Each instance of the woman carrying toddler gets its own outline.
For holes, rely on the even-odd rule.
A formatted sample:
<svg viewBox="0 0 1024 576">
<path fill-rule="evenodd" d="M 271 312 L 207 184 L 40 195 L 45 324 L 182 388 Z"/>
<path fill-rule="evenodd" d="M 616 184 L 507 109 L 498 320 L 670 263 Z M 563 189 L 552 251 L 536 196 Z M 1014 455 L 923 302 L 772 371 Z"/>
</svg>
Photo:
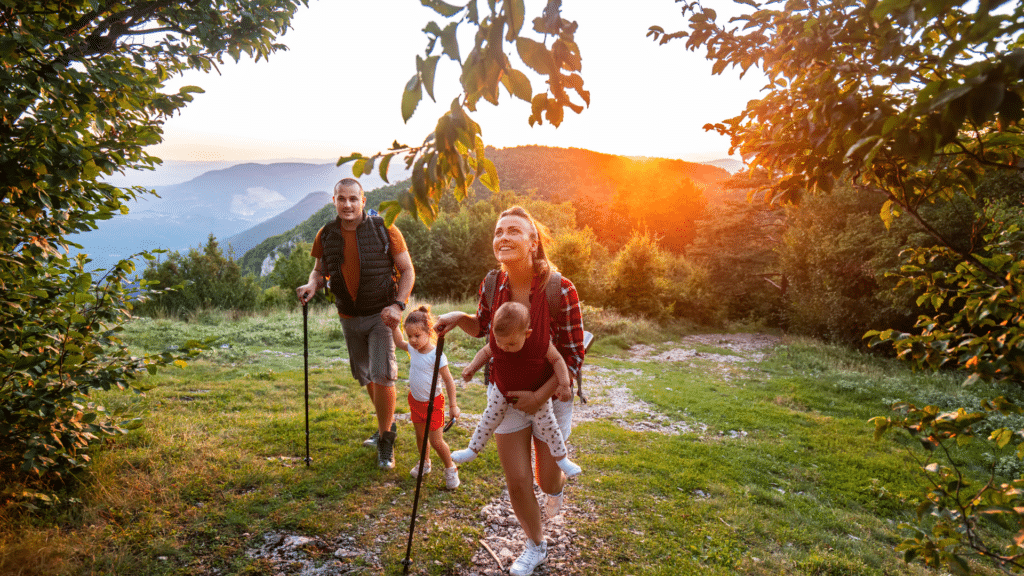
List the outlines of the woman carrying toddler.
<svg viewBox="0 0 1024 576">
<path fill-rule="evenodd" d="M 518 401 L 516 397 L 506 398 L 500 390 L 514 389 L 515 381 L 542 381 L 547 378 L 546 370 L 549 363 L 559 381 L 555 396 L 571 396 L 572 392 L 566 363 L 550 340 L 545 347 L 539 339 L 527 347 L 531 333 L 529 309 L 517 302 L 506 302 L 496 310 L 492 324 L 492 330 L 498 353 L 493 352 L 488 342 L 462 371 L 462 379 L 468 383 L 476 372 L 494 357 L 491 372 L 495 383 L 488 383 L 487 393 L 488 404 L 473 435 L 468 448 L 452 453 L 452 460 L 460 464 L 473 460 L 483 449 L 491 436 L 504 419 L 508 407 Z M 536 413 L 532 415 L 536 436 L 548 445 L 557 464 L 568 477 L 574 477 L 582 471 L 580 467 L 568 459 L 566 446 L 552 409 L 551 401 L 547 400 Z"/>
</svg>

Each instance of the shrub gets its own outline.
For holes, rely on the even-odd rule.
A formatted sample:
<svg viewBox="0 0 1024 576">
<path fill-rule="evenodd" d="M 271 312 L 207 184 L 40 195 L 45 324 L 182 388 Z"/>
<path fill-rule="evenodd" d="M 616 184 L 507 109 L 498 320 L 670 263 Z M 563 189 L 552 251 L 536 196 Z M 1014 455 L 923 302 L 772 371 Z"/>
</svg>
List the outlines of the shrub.
<svg viewBox="0 0 1024 576">
<path fill-rule="evenodd" d="M 121 324 L 129 319 L 131 309 L 128 276 L 135 270 L 132 261 L 124 260 L 97 279 L 84 269 L 85 257 L 73 262 L 65 255 L 49 254 L 41 258 L 36 265 L 61 274 L 38 274 L 29 266 L 4 269 L 0 281 L 21 286 L 22 290 L 8 294 L 5 309 L 18 311 L 18 322 L 0 322 L 0 367 L 0 474 L 9 482 L 0 493 L 0 501 L 11 499 L 26 502 L 52 501 L 54 497 L 29 486 L 51 487 L 89 466 L 89 446 L 103 436 L 122 432 L 133 423 L 116 421 L 108 416 L 104 407 L 90 400 L 92 389 L 144 389 L 135 382 L 140 374 L 180 360 L 189 354 L 188 350 L 134 358 L 120 338 Z"/>
<path fill-rule="evenodd" d="M 238 263 L 224 256 L 215 238 L 211 234 L 202 251 L 192 248 L 185 256 L 173 251 L 164 262 L 151 261 L 143 274 L 144 279 L 158 289 L 165 290 L 138 306 L 140 313 L 152 314 L 161 312 L 171 316 L 184 317 L 206 309 L 219 308 L 249 311 L 256 309 L 261 301 L 262 291 L 254 277 L 250 275 L 242 277 Z"/>
<path fill-rule="evenodd" d="M 635 231 L 630 239 L 614 257 L 606 282 L 606 305 L 625 314 L 636 314 L 659 318 L 665 318 L 671 311 L 670 303 L 671 283 L 668 274 L 670 257 L 658 246 L 657 242 L 648 231 Z"/>
</svg>

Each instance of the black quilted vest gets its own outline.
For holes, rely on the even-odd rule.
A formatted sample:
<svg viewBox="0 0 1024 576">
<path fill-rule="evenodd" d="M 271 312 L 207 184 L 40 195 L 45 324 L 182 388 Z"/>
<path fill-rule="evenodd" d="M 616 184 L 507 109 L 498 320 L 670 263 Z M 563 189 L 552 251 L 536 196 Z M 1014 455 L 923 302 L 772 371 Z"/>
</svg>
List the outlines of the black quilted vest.
<svg viewBox="0 0 1024 576">
<path fill-rule="evenodd" d="M 322 258 L 325 274 L 331 277 L 329 285 L 339 312 L 344 315 L 352 317 L 376 314 L 395 301 L 397 292 L 397 278 L 393 260 L 389 248 L 388 232 L 380 216 L 368 215 L 364 212 L 364 216 L 356 231 L 356 235 L 360 262 L 360 274 L 358 291 L 354 302 L 348 291 L 341 270 L 344 257 L 344 240 L 340 227 L 340 219 L 336 219 L 323 227 L 320 233 L 323 249 Z"/>
</svg>

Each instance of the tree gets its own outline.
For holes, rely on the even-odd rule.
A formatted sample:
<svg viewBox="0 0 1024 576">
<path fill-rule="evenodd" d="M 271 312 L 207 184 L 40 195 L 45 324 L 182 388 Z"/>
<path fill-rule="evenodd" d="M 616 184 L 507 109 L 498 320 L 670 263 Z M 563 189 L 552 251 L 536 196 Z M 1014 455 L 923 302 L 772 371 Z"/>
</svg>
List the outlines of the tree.
<svg viewBox="0 0 1024 576">
<path fill-rule="evenodd" d="M 165 80 L 188 69 L 212 70 L 228 55 L 237 60 L 243 53 L 260 59 L 283 47 L 273 39 L 286 30 L 291 15 L 304 0 L 245 0 L 121 2 L 26 0 L 0 2 L 0 166 L 0 300 L 0 474 L 10 480 L 0 498 L 28 499 L 42 494 L 14 483 L 35 480 L 37 486 L 65 479 L 88 464 L 88 446 L 101 435 L 119 428 L 87 399 L 91 388 L 129 387 L 140 371 L 175 361 L 171 355 L 133 358 L 117 335 L 131 308 L 128 282 L 135 265 L 128 259 L 106 273 L 86 272 L 87 260 L 69 258 L 64 250 L 67 235 L 95 228 L 96 222 L 128 209 L 123 202 L 143 192 L 142 188 L 120 189 L 101 180 L 117 171 L 151 167 L 159 161 L 143 149 L 160 141 L 162 123 L 187 103 L 198 87 L 186 87 L 172 93 L 161 92 Z"/>
<path fill-rule="evenodd" d="M 626 314 L 635 314 L 658 318 L 672 313 L 665 304 L 671 299 L 672 285 L 669 279 L 670 262 L 671 258 L 658 244 L 648 231 L 634 231 L 630 239 L 614 257 L 607 280 L 609 285 L 606 291 L 610 306 Z"/>
<path fill-rule="evenodd" d="M 992 245 L 975 254 L 970 246 L 958 245 L 921 212 L 928 204 L 949 202 L 958 196 L 977 202 L 977 184 L 986 173 L 1001 170 L 1019 172 L 1024 166 L 1017 160 L 1024 152 L 1020 121 L 1024 113 L 1024 7 L 983 1 L 975 11 L 964 1 L 913 0 L 793 2 L 746 3 L 759 9 L 719 25 L 715 11 L 693 3 L 684 3 L 683 14 L 689 16 L 689 30 L 670 33 L 655 25 L 649 33 L 662 43 L 685 37 L 688 50 L 704 49 L 718 74 L 727 67 L 760 68 L 768 78 L 767 96 L 750 102 L 740 116 L 705 127 L 727 135 L 762 183 L 756 191 L 772 202 L 798 201 L 804 193 L 830 192 L 838 180 L 852 177 L 856 190 L 883 198 L 881 216 L 887 225 L 900 213 L 911 217 L 957 260 L 976 269 L 997 291 L 1014 282 L 990 262 Z M 969 356 L 960 361 L 976 363 L 982 359 Z M 1019 380 L 1024 372 L 1003 374 Z"/>
<path fill-rule="evenodd" d="M 881 217 L 888 226 L 896 215 L 910 216 L 938 245 L 910 251 L 901 274 L 935 312 L 920 316 L 915 334 L 890 330 L 868 333 L 876 341 L 894 342 L 901 355 L 923 366 L 945 365 L 969 370 L 971 378 L 1024 383 L 1024 368 L 1019 345 L 1024 339 L 1024 270 L 1019 263 L 1023 239 L 1019 224 L 987 210 L 975 187 L 986 173 L 1023 171 L 1024 139 L 1020 122 L 1024 114 L 1024 4 L 958 0 L 794 0 L 762 3 L 740 0 L 754 9 L 720 25 L 716 12 L 697 3 L 682 3 L 689 29 L 670 33 L 654 25 L 648 34 L 663 44 L 682 38 L 688 50 L 704 50 L 716 74 L 731 66 L 745 73 L 754 66 L 767 76 L 766 96 L 750 102 L 738 116 L 706 127 L 731 137 L 732 148 L 744 156 L 764 198 L 774 203 L 798 201 L 803 194 L 829 193 L 838 182 L 851 178 L 855 189 L 882 199 Z M 955 463 L 947 476 L 931 461 L 924 470 L 937 473 L 935 487 L 920 510 L 945 519 L 901 545 L 909 557 L 964 573 L 968 566 L 960 555 L 967 549 L 1004 567 L 1024 568 L 1020 547 L 1024 532 L 1007 548 L 987 545 L 974 529 L 984 514 L 1020 528 L 1013 486 L 981 488 L 995 495 L 991 508 L 978 508 L 979 499 L 964 507 L 963 480 Z M 928 407 L 903 419 L 877 419 L 880 432 L 894 426 L 929 437 L 930 447 L 970 438 L 970 426 L 981 414 L 967 411 L 938 415 Z M 949 203 L 957 197 L 974 204 L 986 232 L 978 245 L 957 244 L 924 215 L 927 205 Z M 1020 436 L 1004 429 L 989 438 L 1001 446 Z M 953 301 L 962 312 L 946 317 L 943 306 Z M 993 402 L 1000 411 L 1013 409 L 1004 402 Z M 940 492 L 954 498 L 931 497 Z"/>
<path fill-rule="evenodd" d="M 215 237 L 211 233 L 206 244 L 199 249 L 192 248 L 184 255 L 175 250 L 163 261 L 151 261 L 142 274 L 147 284 L 161 290 L 138 307 L 140 313 L 162 312 L 183 318 L 210 309 L 255 310 L 260 304 L 261 290 L 254 276 L 250 275 L 243 276 L 238 262 L 224 255 Z M 305 276 L 312 267 L 312 258 L 308 256 L 307 245 Z M 295 260 L 301 262 L 302 258 L 298 256 Z M 278 273 L 278 266 L 273 272 Z M 284 274 L 285 267 L 281 267 Z"/>
<path fill-rule="evenodd" d="M 387 166 L 396 155 L 403 154 L 407 168 L 412 168 L 411 188 L 394 201 L 382 203 L 381 210 L 390 224 L 404 210 L 430 224 L 438 215 L 438 205 L 445 193 L 452 189 L 457 201 L 463 201 L 477 177 L 492 191 L 498 191 L 499 179 L 493 164 L 486 156 L 480 126 L 469 117 L 481 99 L 497 105 L 502 86 L 509 95 L 531 103 L 530 125 L 548 122 L 555 126 L 561 125 L 566 107 L 579 114 L 590 101 L 590 93 L 583 88 L 581 52 L 573 39 L 577 24 L 561 17 L 561 0 L 549 0 L 540 16 L 532 19 L 532 29 L 540 38 L 540 42 L 523 32 L 527 19 L 525 0 L 487 0 L 485 12 L 476 0 L 471 0 L 461 7 L 438 0 L 421 1 L 450 22 L 445 25 L 430 21 L 423 29 L 428 38 L 424 56 L 416 58 L 416 70 L 406 85 L 402 100 L 402 116 L 406 121 L 412 116 L 424 92 L 433 100 L 435 71 L 443 56 L 459 64 L 462 94 L 453 100 L 449 111 L 439 118 L 435 130 L 418 146 L 409 146 L 395 141 L 391 149 L 368 157 L 358 153 L 339 159 L 338 165 L 353 161 L 353 175 L 371 174 L 375 167 L 387 182 Z M 513 52 L 512 47 L 524 66 L 545 77 L 546 90 L 535 93 L 528 74 L 514 67 L 506 52 Z M 459 27 L 476 29 L 473 46 L 463 60 L 457 37 Z"/>
</svg>

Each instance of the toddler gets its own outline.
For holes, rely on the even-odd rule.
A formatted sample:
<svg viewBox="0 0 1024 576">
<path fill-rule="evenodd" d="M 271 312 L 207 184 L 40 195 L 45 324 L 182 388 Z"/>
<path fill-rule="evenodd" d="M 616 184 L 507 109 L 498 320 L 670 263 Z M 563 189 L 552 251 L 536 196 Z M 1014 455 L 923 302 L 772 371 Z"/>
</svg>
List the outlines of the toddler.
<svg viewBox="0 0 1024 576">
<path fill-rule="evenodd" d="M 403 338 L 401 330 L 396 326 L 393 330 L 393 339 L 397 348 L 407 351 L 410 355 L 409 382 L 410 391 L 408 397 L 411 419 L 414 425 L 419 452 L 422 454 L 426 419 L 430 397 L 430 392 L 437 350 L 435 345 L 436 337 L 433 327 L 436 323 L 429 307 L 424 305 L 409 313 L 404 323 L 405 332 L 408 337 L 408 342 Z M 429 434 L 430 444 L 445 465 L 444 479 L 448 489 L 456 489 L 460 484 L 458 470 L 452 460 L 450 449 L 443 437 L 445 396 L 437 389 Z M 455 383 L 447 365 L 447 359 L 442 352 L 439 375 L 443 380 L 450 399 L 450 416 L 456 419 L 460 413 L 456 399 Z M 428 452 L 423 467 L 423 474 L 431 472 L 431 463 Z M 419 462 L 409 473 L 414 477 L 419 477 Z"/>
<path fill-rule="evenodd" d="M 531 333 L 529 310 L 522 304 L 515 302 L 506 302 L 495 312 L 492 324 L 492 330 L 495 342 L 506 353 L 520 352 Z M 473 435 L 468 448 L 452 453 L 452 460 L 457 463 L 464 463 L 472 460 L 480 453 L 503 419 L 510 403 L 493 382 L 487 385 L 488 404 Z M 569 478 L 581 473 L 581 468 L 568 459 L 564 439 L 554 416 L 550 399 L 533 415 L 538 438 L 547 444 L 558 465 Z M 545 358 L 552 366 L 559 383 L 555 397 L 570 398 L 572 394 L 568 370 L 564 360 L 549 340 Z M 492 351 L 489 343 L 483 347 L 463 370 L 462 375 L 464 381 L 469 382 L 474 373 L 487 363 L 492 357 Z"/>
</svg>

